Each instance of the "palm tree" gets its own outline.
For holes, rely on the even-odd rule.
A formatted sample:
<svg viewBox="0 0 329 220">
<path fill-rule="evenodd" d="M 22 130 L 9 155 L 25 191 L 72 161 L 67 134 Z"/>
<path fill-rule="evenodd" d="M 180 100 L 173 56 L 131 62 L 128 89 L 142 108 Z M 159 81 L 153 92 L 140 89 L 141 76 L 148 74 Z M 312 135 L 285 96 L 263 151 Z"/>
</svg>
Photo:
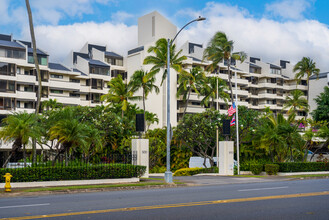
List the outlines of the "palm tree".
<svg viewBox="0 0 329 220">
<path fill-rule="evenodd" d="M 314 75 L 318 77 L 319 75 L 320 69 L 316 68 L 316 64 L 313 60 L 308 57 L 303 57 L 301 61 L 300 61 L 294 66 L 293 71 L 293 72 L 297 72 L 295 76 L 295 80 L 296 78 L 299 83 L 301 79 L 306 76 L 307 80 L 307 99 L 307 103 L 309 103 L 309 80 L 310 76 Z"/>
<path fill-rule="evenodd" d="M 208 106 L 210 99 L 212 100 L 212 107 L 214 107 L 214 100 L 215 100 L 217 96 L 217 91 L 218 93 L 218 97 L 223 99 L 226 103 L 229 96 L 224 90 L 227 88 L 227 85 L 225 81 L 220 78 L 216 77 L 207 77 L 206 81 L 201 90 L 201 95 L 204 95 L 204 97 L 201 101 L 201 104 L 204 105 Z M 217 86 L 218 83 L 218 87 Z"/>
<path fill-rule="evenodd" d="M 147 112 L 146 110 L 145 114 L 145 118 L 147 126 L 147 130 L 149 129 L 150 125 L 156 123 L 158 124 L 159 122 L 159 120 L 156 114 L 155 113 Z"/>
<path fill-rule="evenodd" d="M 185 107 L 183 115 L 183 119 L 184 118 L 189 100 L 190 99 L 190 95 L 192 91 L 198 94 L 200 94 L 199 90 L 205 81 L 206 79 L 205 74 L 200 67 L 193 67 L 189 72 L 185 71 L 182 71 L 179 75 L 178 84 L 179 82 L 179 84 L 177 92 L 177 99 L 181 94 L 183 97 L 184 102 L 185 100 Z"/>
<path fill-rule="evenodd" d="M 25 0 L 28 16 L 29 22 L 30 32 L 33 50 L 33 57 L 37 74 L 38 84 L 37 102 L 36 105 L 35 114 L 38 114 L 40 110 L 41 96 L 42 87 L 41 76 L 38 60 L 37 55 L 37 48 L 35 36 L 34 31 L 33 21 L 31 8 L 30 7 L 29 0 Z M 35 164 L 36 160 L 36 142 L 33 138 L 32 149 L 33 147 L 33 161 Z"/>
<path fill-rule="evenodd" d="M 23 147 L 24 165 L 26 167 L 26 146 L 31 138 L 38 138 L 40 133 L 38 128 L 38 124 L 37 115 L 33 114 L 29 114 L 25 112 L 21 113 L 14 112 L 14 114 L 7 117 L 2 120 L 4 125 L 0 131 L 0 138 L 5 142 L 13 141 L 13 143 L 11 152 L 9 156 L 3 165 L 4 168 L 10 160 L 12 156 L 16 153 Z"/>
<path fill-rule="evenodd" d="M 142 88 L 143 109 L 144 119 L 144 131 L 145 129 L 146 124 L 145 109 L 145 99 L 147 99 L 148 94 L 154 90 L 158 95 L 159 91 L 159 87 L 154 84 L 156 80 L 154 74 L 154 73 L 141 70 L 136 70 L 138 71 L 135 71 L 131 78 L 130 84 L 131 82 L 133 89 L 133 90 L 137 90 L 141 88 Z"/>
<path fill-rule="evenodd" d="M 42 104 L 42 110 L 46 109 L 48 112 L 51 108 L 52 109 L 62 108 L 63 106 L 63 104 L 62 103 L 58 103 L 57 100 L 58 99 L 50 99 L 47 101 L 43 101 Z"/>
<path fill-rule="evenodd" d="M 123 119 L 124 113 L 127 109 L 128 105 L 128 100 L 139 100 L 142 98 L 139 96 L 134 96 L 135 91 L 136 93 L 136 88 L 133 87 L 131 82 L 128 84 L 124 82 L 121 75 L 118 75 L 118 76 L 114 78 L 109 82 L 108 83 L 109 89 L 108 94 L 101 96 L 101 100 L 113 104 L 119 104 L 121 107 L 122 117 Z"/>
<path fill-rule="evenodd" d="M 288 96 L 286 96 L 285 104 L 284 105 L 283 109 L 290 108 L 287 113 L 295 112 L 293 113 L 297 113 L 297 110 L 301 110 L 308 111 L 308 106 L 309 108 L 308 102 L 304 97 L 303 99 L 304 94 L 302 91 L 298 90 L 295 90 L 291 92 L 292 97 Z"/>
<path fill-rule="evenodd" d="M 247 55 L 243 52 L 237 52 L 233 53 L 233 46 L 234 42 L 228 39 L 225 33 L 221 32 L 217 32 L 212 38 L 208 44 L 207 48 L 205 50 L 203 55 L 204 59 L 206 59 L 212 61 L 212 62 L 207 68 L 208 70 L 213 71 L 218 71 L 218 64 L 224 60 L 224 64 L 227 63 L 228 73 L 229 85 L 231 100 L 232 104 L 233 102 L 233 95 L 231 79 L 232 78 L 232 74 L 230 70 L 230 67 L 232 59 L 236 60 L 240 60 L 242 62 L 244 61 Z"/>
<path fill-rule="evenodd" d="M 162 77 L 162 79 L 161 86 L 166 78 L 167 74 L 167 47 L 168 43 L 166 39 L 162 38 L 158 40 L 157 40 L 154 46 L 149 47 L 147 51 L 148 53 L 152 53 L 155 55 L 150 55 L 145 58 L 143 64 L 147 65 L 148 64 L 153 64 L 153 66 L 150 71 L 151 72 L 158 73 L 162 68 L 164 71 Z M 170 67 L 177 71 L 177 72 L 181 72 L 182 68 L 182 61 L 188 59 L 184 56 L 180 56 L 182 50 L 178 51 L 178 53 L 175 52 L 176 46 L 175 44 L 172 44 L 170 48 Z"/>
</svg>

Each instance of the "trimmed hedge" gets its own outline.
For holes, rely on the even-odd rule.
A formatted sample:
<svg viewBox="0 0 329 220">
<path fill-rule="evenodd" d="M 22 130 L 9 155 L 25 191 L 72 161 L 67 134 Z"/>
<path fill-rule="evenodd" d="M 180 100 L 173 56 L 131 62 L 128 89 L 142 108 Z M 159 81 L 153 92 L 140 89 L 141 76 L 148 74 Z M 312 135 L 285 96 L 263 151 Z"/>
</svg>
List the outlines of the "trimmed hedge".
<svg viewBox="0 0 329 220">
<path fill-rule="evenodd" d="M 304 172 L 325 171 L 329 171 L 329 163 L 321 162 L 287 162 L 283 163 L 275 163 L 279 165 L 279 172 Z"/>
<path fill-rule="evenodd" d="M 12 169 L 13 168 L 0 169 L 0 176 L 2 177 L 5 173 L 9 173 L 13 176 L 11 180 L 13 182 L 22 182 L 45 181 L 74 180 L 99 179 L 106 179 L 125 178 L 138 177 L 142 176 L 145 172 L 146 168 L 145 166 L 139 166 L 128 164 L 104 164 L 100 165 L 95 165 L 79 167 L 39 167 L 32 167 Z M 4 182 L 6 178 L 0 178 L 0 182 Z"/>
<path fill-rule="evenodd" d="M 190 176 L 202 173 L 218 173 L 218 169 L 217 167 L 214 167 L 210 168 L 184 168 L 177 170 L 174 174 L 174 176 Z"/>
<path fill-rule="evenodd" d="M 276 175 L 278 173 L 279 169 L 279 165 L 277 164 L 266 164 L 265 166 L 265 170 L 266 174 L 271 175 Z"/>
<path fill-rule="evenodd" d="M 251 164 L 250 167 L 250 171 L 255 175 L 259 175 L 263 170 L 263 164 Z"/>
</svg>

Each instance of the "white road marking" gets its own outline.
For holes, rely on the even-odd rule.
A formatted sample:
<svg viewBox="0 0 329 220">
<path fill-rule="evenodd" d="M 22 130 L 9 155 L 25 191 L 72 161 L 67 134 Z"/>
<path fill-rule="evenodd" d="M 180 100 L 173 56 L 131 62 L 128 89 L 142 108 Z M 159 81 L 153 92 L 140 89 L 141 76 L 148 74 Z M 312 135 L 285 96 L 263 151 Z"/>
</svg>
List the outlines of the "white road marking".
<svg viewBox="0 0 329 220">
<path fill-rule="evenodd" d="M 288 188 L 288 186 L 284 186 L 283 187 L 279 187 L 265 188 L 261 188 L 251 189 L 247 189 L 237 190 L 240 191 L 251 191 L 266 190 L 279 189 Z"/>
<path fill-rule="evenodd" d="M 0 209 L 13 208 L 29 207 L 38 206 L 46 206 L 51 204 L 49 203 L 45 203 L 43 204 L 31 204 L 23 205 L 9 206 L 4 206 L 0 207 Z"/>
</svg>

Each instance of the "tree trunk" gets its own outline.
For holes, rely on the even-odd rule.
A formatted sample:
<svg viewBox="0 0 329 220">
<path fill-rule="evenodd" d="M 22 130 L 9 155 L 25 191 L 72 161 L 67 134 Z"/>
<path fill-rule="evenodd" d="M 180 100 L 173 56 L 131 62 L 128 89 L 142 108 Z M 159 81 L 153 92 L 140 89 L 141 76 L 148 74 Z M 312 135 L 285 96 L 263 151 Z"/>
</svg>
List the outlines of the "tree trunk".
<svg viewBox="0 0 329 220">
<path fill-rule="evenodd" d="M 6 168 L 7 165 L 11 158 L 13 154 L 13 151 L 12 151 L 4 163 L 2 167 L 2 168 Z"/>
<path fill-rule="evenodd" d="M 30 31 L 32 44 L 33 50 L 33 56 L 36 70 L 38 81 L 38 86 L 37 101 L 35 111 L 36 116 L 39 113 L 40 109 L 41 95 L 42 85 L 41 81 L 41 77 L 38 60 L 37 55 L 37 48 L 35 36 L 34 31 L 33 21 L 32 16 L 32 12 L 30 6 L 29 0 L 25 0 L 28 15 Z M 36 161 L 36 142 L 34 138 L 32 142 L 33 154 L 33 163 L 37 162 Z"/>
<path fill-rule="evenodd" d="M 185 108 L 183 114 L 183 119 L 186 113 L 188 102 L 190 97 L 191 89 L 190 87 L 188 94 L 187 100 L 186 101 Z"/>
<path fill-rule="evenodd" d="M 230 72 L 230 68 L 231 58 L 229 58 L 228 61 L 228 73 L 229 85 L 230 93 L 232 94 L 230 94 L 232 105 L 233 103 L 233 99 L 234 101 L 233 96 L 233 92 L 231 80 L 232 76 Z"/>
<path fill-rule="evenodd" d="M 26 161 L 26 147 L 24 143 L 23 146 L 23 156 L 24 162 L 24 166 L 25 168 L 27 164 Z"/>
<path fill-rule="evenodd" d="M 143 107 L 144 121 L 144 132 L 146 132 L 146 122 L 145 107 L 145 91 L 143 86 Z"/>
</svg>

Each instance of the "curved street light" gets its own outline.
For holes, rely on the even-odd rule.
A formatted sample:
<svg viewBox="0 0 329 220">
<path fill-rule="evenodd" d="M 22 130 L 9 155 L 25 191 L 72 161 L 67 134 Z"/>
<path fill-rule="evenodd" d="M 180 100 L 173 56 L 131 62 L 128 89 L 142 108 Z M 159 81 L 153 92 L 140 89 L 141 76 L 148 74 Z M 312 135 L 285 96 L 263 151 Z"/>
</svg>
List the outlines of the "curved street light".
<svg viewBox="0 0 329 220">
<path fill-rule="evenodd" d="M 171 134 L 170 115 L 170 48 L 172 44 L 175 40 L 176 38 L 183 29 L 190 24 L 197 21 L 201 21 L 206 20 L 206 18 L 199 16 L 198 18 L 191 21 L 184 25 L 177 33 L 173 39 L 173 40 L 168 39 L 167 46 L 167 148 L 166 167 L 167 169 L 165 173 L 165 182 L 167 183 L 171 183 L 173 182 L 172 177 L 172 173 L 170 170 L 170 150 Z"/>
</svg>

